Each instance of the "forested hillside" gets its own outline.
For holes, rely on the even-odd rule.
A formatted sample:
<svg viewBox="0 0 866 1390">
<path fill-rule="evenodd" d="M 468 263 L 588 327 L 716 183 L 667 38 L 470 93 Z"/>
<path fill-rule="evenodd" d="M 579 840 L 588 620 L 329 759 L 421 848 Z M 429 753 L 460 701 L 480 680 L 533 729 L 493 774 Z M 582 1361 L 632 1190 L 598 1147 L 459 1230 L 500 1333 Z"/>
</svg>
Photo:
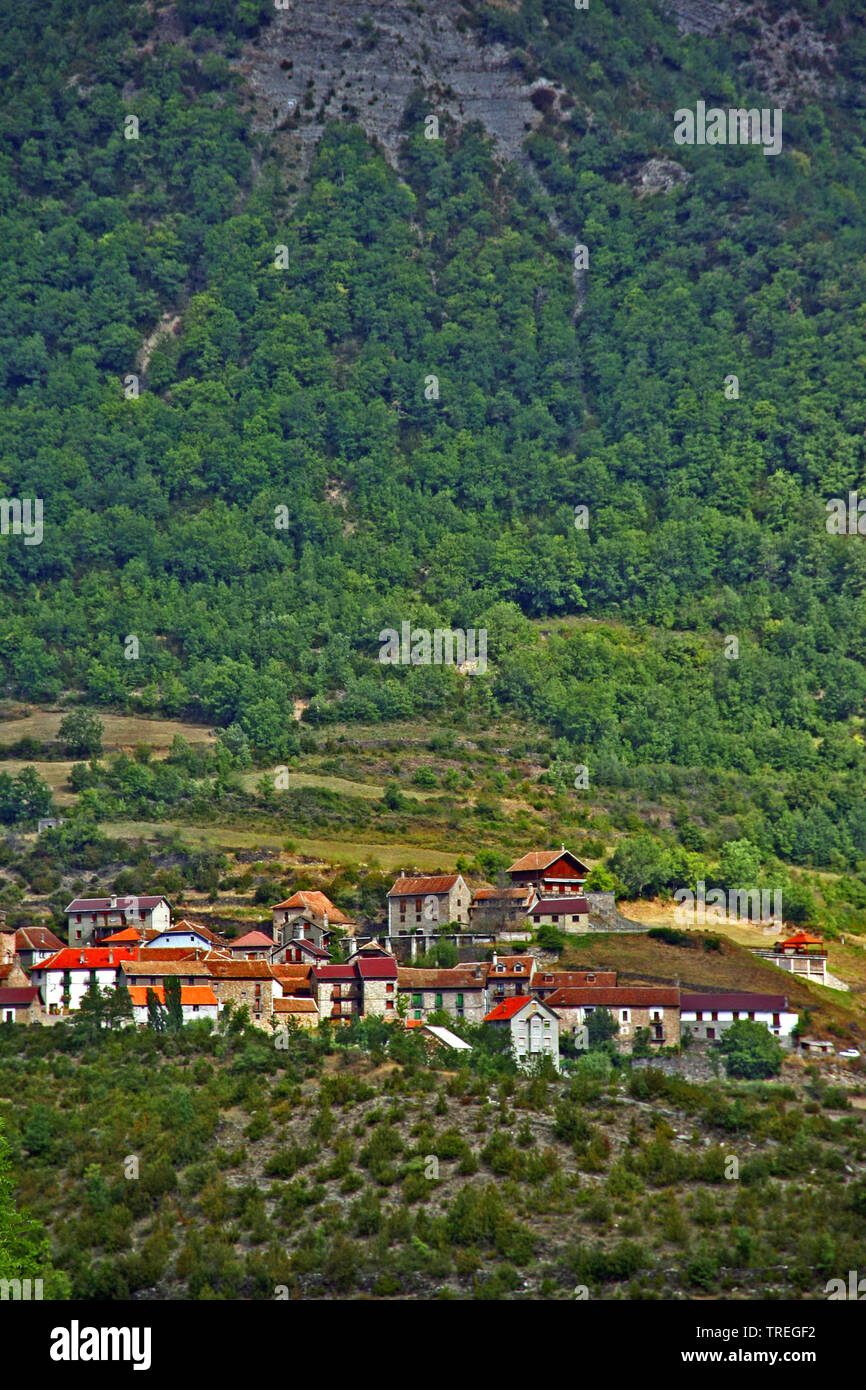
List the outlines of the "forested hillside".
<svg viewBox="0 0 866 1390">
<path fill-rule="evenodd" d="M 442 117 L 439 140 L 424 134 L 437 95 L 419 87 L 407 104 L 396 163 L 352 118 L 333 120 L 302 101 L 273 133 L 256 129 L 241 60 L 280 13 L 247 0 L 141 6 L 114 0 L 56 0 L 43 6 L 1 4 L 0 218 L 2 297 L 0 487 L 5 497 L 44 499 L 43 543 L 0 536 L 0 660 L 4 695 L 37 703 L 77 697 L 108 707 L 239 724 L 262 759 L 290 759 L 300 748 L 293 702 L 305 700 L 308 724 L 434 717 L 469 724 L 521 719 L 529 740 L 553 740 L 559 764 L 586 764 L 594 787 L 688 791 L 698 820 L 713 776 L 735 776 L 741 827 L 764 851 L 792 862 L 862 870 L 866 859 L 863 722 L 866 693 L 866 554 L 861 536 L 828 534 L 826 503 L 861 486 L 866 445 L 862 376 L 866 361 L 866 23 L 859 0 L 799 0 L 792 17 L 833 55 L 780 95 L 756 57 L 759 20 L 708 35 L 681 33 L 674 15 L 644 0 L 447 5 L 478 42 L 506 45 L 540 115 L 519 163 L 507 163 L 483 128 Z M 673 145 L 673 111 L 700 101 L 785 108 L 783 151 Z M 489 670 L 469 678 L 448 667 L 381 666 L 379 632 L 402 625 L 488 629 Z M 303 179 L 285 157 L 298 130 L 320 122 L 320 143 Z M 644 176 L 648 160 L 676 160 L 670 188 L 649 191 Z M 574 274 L 574 242 L 587 245 L 590 267 Z M 353 19 L 345 45 L 376 42 Z M 766 5 L 754 12 L 773 25 L 791 8 Z M 588 508 L 588 527 L 575 529 L 575 506 Z"/>
</svg>

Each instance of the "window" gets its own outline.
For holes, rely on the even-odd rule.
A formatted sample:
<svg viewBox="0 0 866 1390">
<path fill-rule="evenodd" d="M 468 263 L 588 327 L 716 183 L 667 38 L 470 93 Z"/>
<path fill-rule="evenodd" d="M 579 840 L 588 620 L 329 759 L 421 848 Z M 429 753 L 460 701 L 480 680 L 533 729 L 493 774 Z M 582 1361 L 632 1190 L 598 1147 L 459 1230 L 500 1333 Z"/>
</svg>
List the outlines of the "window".
<svg viewBox="0 0 866 1390">
<path fill-rule="evenodd" d="M 392 994 L 394 990 L 394 986 L 393 982 L 386 983 L 386 993 Z"/>
<path fill-rule="evenodd" d="M 456 1006 L 458 1010 L 462 1010 L 464 1006 L 464 997 L 463 993 L 458 993 L 456 997 Z"/>
<path fill-rule="evenodd" d="M 551 919 L 553 923 L 558 923 L 559 919 L 559 915 L 557 914 L 552 914 L 552 915 Z"/>
<path fill-rule="evenodd" d="M 420 914 L 422 907 L 422 900 L 420 897 L 416 897 L 415 902 L 415 910 L 416 914 Z"/>
<path fill-rule="evenodd" d="M 712 1011 L 712 1018 L 713 1022 L 718 1021 L 718 1011 Z"/>
<path fill-rule="evenodd" d="M 589 985 L 595 983 L 596 977 L 594 974 L 588 974 L 586 977 L 586 981 Z M 552 978 L 551 976 L 547 978 Z"/>
<path fill-rule="evenodd" d="M 627 1024 L 629 1021 L 629 1009 L 621 1009 L 621 1022 Z"/>
<path fill-rule="evenodd" d="M 415 1009 L 420 1009 L 422 1006 L 422 997 L 421 993 L 415 993 L 412 997 L 412 1007 Z"/>
<path fill-rule="evenodd" d="M 416 1021 L 421 1019 L 421 1012 L 420 1010 L 416 1010 L 414 1016 Z"/>
<path fill-rule="evenodd" d="M 715 1039 L 716 1031 L 713 1027 L 708 1027 L 706 1031 L 706 1035 L 708 1040 Z"/>
<path fill-rule="evenodd" d="M 443 997 L 441 993 L 436 993 L 435 998 L 435 1008 L 438 1010 L 442 1008 L 442 999 Z"/>
<path fill-rule="evenodd" d="M 777 1029 L 780 1025 L 780 1013 L 773 1013 L 773 1024 Z"/>
<path fill-rule="evenodd" d="M 516 963 L 514 967 L 515 973 L 523 973 L 523 965 L 520 963 Z"/>
</svg>

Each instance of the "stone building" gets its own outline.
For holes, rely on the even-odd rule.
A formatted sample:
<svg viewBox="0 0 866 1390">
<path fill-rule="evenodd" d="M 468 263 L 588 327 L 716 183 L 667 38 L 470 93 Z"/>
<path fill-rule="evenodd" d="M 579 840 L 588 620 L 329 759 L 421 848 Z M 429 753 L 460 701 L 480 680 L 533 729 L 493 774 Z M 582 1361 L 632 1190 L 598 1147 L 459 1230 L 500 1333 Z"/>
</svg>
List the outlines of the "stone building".
<svg viewBox="0 0 866 1390">
<path fill-rule="evenodd" d="M 469 920 L 470 892 L 461 874 L 444 875 L 400 875 L 388 892 L 388 936 L 410 935 L 416 930 L 426 934 L 434 934 L 440 926 L 455 922 L 460 930 L 468 930 Z"/>
<path fill-rule="evenodd" d="M 429 1015 L 439 1010 L 444 1010 L 456 1018 L 464 1018 L 473 1023 L 481 1023 L 486 1011 L 486 995 L 484 974 L 481 968 L 472 966 L 449 969 L 421 969 L 400 967 L 398 971 L 398 993 L 408 1001 L 407 1019 L 413 1021 L 425 1021 Z"/>
<path fill-rule="evenodd" d="M 29 1024 L 45 1022 L 45 1013 L 37 987 L 30 985 L 0 985 L 0 1023 Z"/>
<path fill-rule="evenodd" d="M 359 952 L 352 960 L 344 964 L 313 965 L 312 969 L 313 993 L 321 1018 L 337 1022 L 348 1022 L 355 1018 L 375 1016 L 391 1021 L 397 1018 L 398 966 L 391 955 L 365 956 Z"/>
<path fill-rule="evenodd" d="M 559 1017 L 563 1033 L 572 1033 L 585 1026 L 594 1009 L 607 1009 L 618 1026 L 618 1033 L 614 1040 L 621 1050 L 631 1050 L 638 1029 L 647 1029 L 651 1044 L 677 1046 L 680 1040 L 680 1021 L 679 992 L 676 987 L 635 985 L 610 987 L 588 985 L 583 987 L 562 988 L 547 996 L 545 1002 Z"/>
<path fill-rule="evenodd" d="M 586 986 L 615 987 L 617 982 L 616 971 L 596 970 L 546 971 L 536 967 L 532 979 L 529 992 L 535 997 L 544 1000 L 560 989 L 588 987 Z"/>
<path fill-rule="evenodd" d="M 536 967 L 535 957 L 528 955 L 500 956 L 494 953 L 492 961 L 481 968 L 484 973 L 486 982 L 486 1007 L 488 1011 L 504 999 L 529 994 Z"/>
<path fill-rule="evenodd" d="M 160 932 L 171 925 L 171 906 L 164 896 L 112 896 L 98 898 L 75 898 L 66 909 L 69 946 L 91 943 L 100 944 L 102 938 L 130 925 L 150 928 Z"/>
<path fill-rule="evenodd" d="M 560 851 L 533 851 L 526 854 L 509 866 L 507 872 L 513 886 L 532 886 L 539 898 L 581 895 L 589 871 L 588 867 L 563 845 Z"/>
<path fill-rule="evenodd" d="M 47 959 L 64 948 L 64 943 L 50 930 L 44 927 L 28 927 L 19 929 L 14 935 L 14 951 L 23 968 L 28 971 L 35 965 Z"/>
<path fill-rule="evenodd" d="M 338 928 L 341 933 L 351 936 L 355 934 L 355 924 L 322 892 L 310 890 L 299 890 L 284 901 L 272 906 L 274 942 L 284 945 L 291 941 L 303 939 L 311 942 L 320 949 L 327 949 L 329 943 L 335 934 L 334 929 Z"/>
<path fill-rule="evenodd" d="M 484 887 L 477 890 L 473 896 L 469 910 L 470 931 L 475 934 L 481 934 L 518 931 L 527 926 L 531 909 L 536 899 L 535 888 L 531 885 L 512 885 L 504 888 Z"/>
<path fill-rule="evenodd" d="M 570 895 L 562 894 L 555 897 L 544 897 L 535 902 L 530 913 L 530 919 L 535 929 L 543 925 L 551 925 L 566 933 L 588 930 L 590 906 L 585 896 L 579 895 Z"/>
</svg>

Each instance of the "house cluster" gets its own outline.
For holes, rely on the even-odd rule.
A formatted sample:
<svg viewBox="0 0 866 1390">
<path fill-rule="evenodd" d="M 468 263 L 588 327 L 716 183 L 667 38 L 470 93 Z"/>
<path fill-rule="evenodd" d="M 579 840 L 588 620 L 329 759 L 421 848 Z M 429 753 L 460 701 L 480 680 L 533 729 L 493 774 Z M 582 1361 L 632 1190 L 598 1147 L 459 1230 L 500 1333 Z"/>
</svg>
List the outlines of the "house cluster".
<svg viewBox="0 0 866 1390">
<path fill-rule="evenodd" d="M 388 893 L 388 936 L 396 938 L 433 936 L 443 927 L 450 926 L 455 934 L 489 937 L 525 936 L 542 925 L 552 925 L 569 934 L 588 929 L 590 907 L 583 891 L 589 869 L 564 844 L 559 851 L 531 851 L 514 862 L 505 872 L 506 881 L 499 887 L 480 887 L 472 894 L 461 874 L 437 875 L 400 875 Z"/>
<path fill-rule="evenodd" d="M 505 928 L 550 923 L 568 932 L 583 928 L 589 908 L 581 892 L 587 870 L 564 846 L 560 851 L 528 853 L 508 868 L 508 883 L 471 892 L 460 874 L 399 876 L 388 895 L 388 928 L 383 937 L 370 939 L 322 892 L 301 890 L 273 906 L 271 930 L 254 929 L 232 940 L 193 920 L 173 921 L 171 905 L 163 896 L 75 898 L 66 909 L 68 945 L 43 926 L 7 931 L 0 917 L 0 1023 L 48 1023 L 78 1011 L 90 986 L 128 989 L 134 1024 L 147 1025 L 149 995 L 164 1005 L 166 980 L 178 979 L 184 1022 L 205 1018 L 216 1024 L 227 1009 L 245 1006 L 254 1025 L 273 1032 L 291 1021 L 303 1027 L 375 1017 L 423 1030 L 432 1037 L 447 1033 L 436 1014 L 507 1030 L 519 1059 L 547 1056 L 558 1066 L 561 1039 L 583 1037 L 595 1010 L 606 1010 L 614 1020 L 616 1045 L 629 1052 L 639 1037 L 652 1047 L 678 1046 L 686 1029 L 698 1041 L 714 1042 L 738 1019 L 756 1020 L 785 1044 L 799 1019 L 783 994 L 685 992 L 674 986 L 622 983 L 611 970 L 554 970 L 541 966 L 530 951 L 465 962 L 448 969 L 423 968 L 398 959 L 399 939 L 450 925 L 502 937 Z M 812 976 L 821 943 L 802 934 L 777 944 L 774 956 L 798 974 L 803 960 Z"/>
</svg>

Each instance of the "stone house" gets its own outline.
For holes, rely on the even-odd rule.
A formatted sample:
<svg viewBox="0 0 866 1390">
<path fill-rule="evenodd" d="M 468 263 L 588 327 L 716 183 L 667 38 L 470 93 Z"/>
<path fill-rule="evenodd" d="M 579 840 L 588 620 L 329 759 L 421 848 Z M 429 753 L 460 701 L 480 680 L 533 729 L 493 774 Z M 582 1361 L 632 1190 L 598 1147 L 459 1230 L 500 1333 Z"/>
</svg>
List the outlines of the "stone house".
<svg viewBox="0 0 866 1390">
<path fill-rule="evenodd" d="M 789 1009 L 787 997 L 782 995 L 743 993 L 700 993 L 682 993 L 680 1003 L 682 1028 L 688 1027 L 695 1038 L 702 1041 L 717 1041 L 734 1021 L 750 1020 L 762 1024 L 784 1044 L 790 1045 L 791 1034 L 798 1021 L 798 1014 Z"/>
<path fill-rule="evenodd" d="M 300 937 L 273 945 L 268 957 L 272 964 L 310 964 L 317 963 L 324 964 L 330 962 L 330 951 L 325 947 L 319 947 L 311 940 Z"/>
<path fill-rule="evenodd" d="M 353 1018 L 376 1016 L 390 1021 L 398 1017 L 396 1007 L 397 999 L 398 967 L 392 956 L 366 957 L 360 955 L 345 964 L 314 965 L 312 969 L 313 993 L 321 1018 L 348 1023 Z"/>
<path fill-rule="evenodd" d="M 102 938 L 129 925 L 151 928 L 160 931 L 167 929 L 171 922 L 171 906 L 164 896 L 112 896 L 99 898 L 75 898 L 66 909 L 69 945 L 74 946 L 92 941 L 94 945 L 101 943 Z"/>
<path fill-rule="evenodd" d="M 17 986 L 5 986 L 0 986 L 0 1023 L 30 1024 L 43 1022 L 45 1016 L 38 989 L 33 985 Z"/>
<path fill-rule="evenodd" d="M 557 1014 L 546 1004 L 533 998 L 516 996 L 502 1001 L 486 1014 L 483 1021 L 490 1026 L 509 1030 L 513 1052 L 520 1066 L 526 1070 L 542 1058 L 548 1058 L 559 1071 L 559 1020 Z"/>
<path fill-rule="evenodd" d="M 486 1007 L 488 1011 L 504 999 L 529 994 L 536 967 L 535 957 L 528 955 L 500 956 L 494 953 L 492 961 L 481 967 L 486 979 Z"/>
<path fill-rule="evenodd" d="M 32 968 L 28 983 L 38 988 L 43 1006 L 48 1014 L 57 1015 L 77 1011 L 92 981 L 102 990 L 116 988 L 119 972 L 135 958 L 135 951 L 120 947 L 100 947 L 64 948 Z"/>
<path fill-rule="evenodd" d="M 274 941 L 283 944 L 300 939 L 311 941 L 318 948 L 326 950 L 336 927 L 347 935 L 355 935 L 355 924 L 322 892 L 310 890 L 300 890 L 272 908 Z"/>
<path fill-rule="evenodd" d="M 407 1021 L 425 1021 L 429 1015 L 439 1010 L 444 1010 L 456 1018 L 464 1018 L 473 1023 L 481 1023 L 486 1011 L 486 994 L 482 969 L 472 966 L 449 969 L 421 969 L 398 967 L 398 993 L 408 1001 Z"/>
<path fill-rule="evenodd" d="M 274 1000 L 274 1031 L 286 1026 L 288 1021 L 292 1020 L 300 1027 L 312 1029 L 316 1028 L 320 1020 L 318 1008 L 314 1000 L 308 997 L 286 996 Z"/>
<path fill-rule="evenodd" d="M 558 1014 L 563 1032 L 571 1033 L 585 1026 L 590 1015 L 596 1009 L 607 1009 L 619 1027 L 614 1041 L 621 1050 L 631 1050 L 638 1029 L 648 1029 L 650 1044 L 677 1046 L 680 1040 L 679 990 L 675 987 L 634 985 L 610 987 L 593 985 L 573 988 L 562 988 L 547 997 L 546 1004 Z"/>
<path fill-rule="evenodd" d="M 566 933 L 588 930 L 590 908 L 587 899 L 581 895 L 577 896 L 562 894 L 553 898 L 547 897 L 537 900 L 531 910 L 530 919 L 535 929 L 543 925 L 551 925 Z"/>
<path fill-rule="evenodd" d="M 470 930 L 475 934 L 495 934 L 500 931 L 518 931 L 527 925 L 531 908 L 536 900 L 535 888 L 531 885 L 513 885 L 505 888 L 484 887 L 477 890 L 473 895 L 469 910 Z"/>
<path fill-rule="evenodd" d="M 415 930 L 431 936 L 441 926 L 455 922 L 460 930 L 468 930 L 469 920 L 470 892 L 461 874 L 444 875 L 400 875 L 388 893 L 388 936 L 411 935 Z"/>
<path fill-rule="evenodd" d="M 207 962 L 205 967 L 209 973 L 211 986 L 218 1000 L 221 1014 L 230 1001 L 236 1009 L 246 1005 L 252 1024 L 269 1031 L 272 1026 L 273 1006 L 275 999 L 283 997 L 283 989 L 281 981 L 277 979 L 269 962 L 260 960 L 218 961 L 212 960 Z"/>
</svg>

